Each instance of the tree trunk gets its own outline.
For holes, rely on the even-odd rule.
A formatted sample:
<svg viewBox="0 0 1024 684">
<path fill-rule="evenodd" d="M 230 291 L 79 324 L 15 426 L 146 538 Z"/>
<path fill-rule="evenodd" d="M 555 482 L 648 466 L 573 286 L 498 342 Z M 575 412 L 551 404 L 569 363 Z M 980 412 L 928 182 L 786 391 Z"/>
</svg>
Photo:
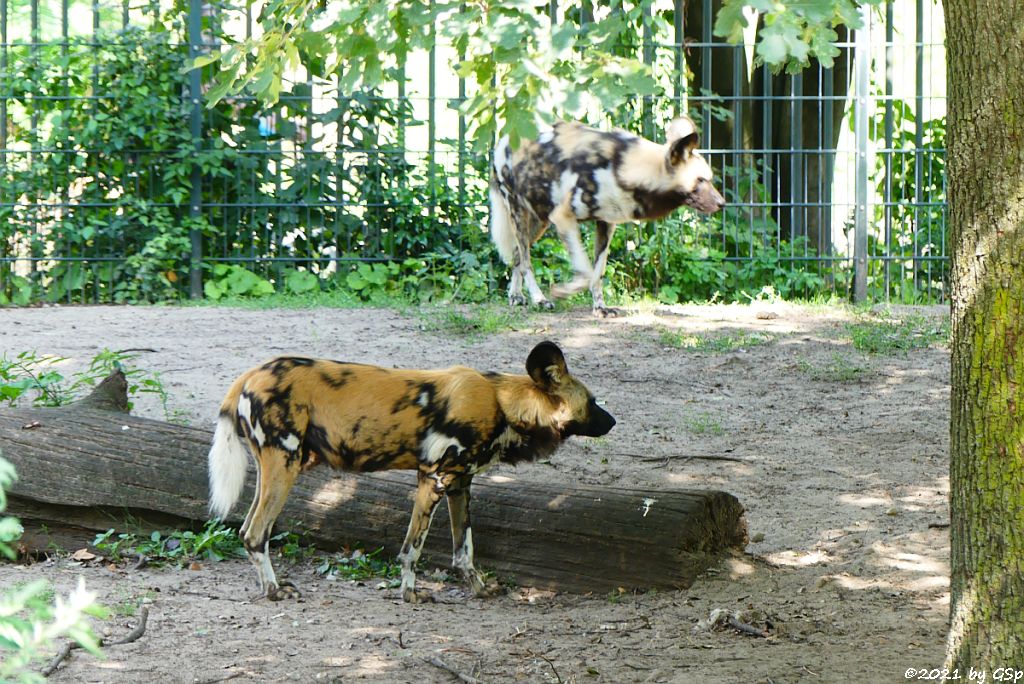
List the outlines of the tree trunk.
<svg viewBox="0 0 1024 684">
<path fill-rule="evenodd" d="M 951 622 L 946 664 L 965 677 L 968 669 L 1024 668 L 1024 376 L 1024 176 L 1024 4 L 1019 0 L 948 0 L 944 3 L 947 29 L 949 109 L 948 165 L 952 254 L 951 486 Z"/>
<path fill-rule="evenodd" d="M 587 486 L 558 486 L 518 482 L 495 482 L 481 476 L 473 483 L 472 515 L 476 556 L 482 567 L 515 577 L 522 584 L 578 592 L 631 588 L 685 588 L 726 550 L 742 548 L 746 540 L 742 508 L 733 495 L 712 491 L 649 491 Z M 112 375 L 95 394 L 80 403 L 57 409 L 0 409 L 0 443 L 4 456 L 16 466 L 19 478 L 10 491 L 10 510 L 25 520 L 106 531 L 128 515 L 151 527 L 196 526 L 207 518 L 206 454 L 213 436 L 210 431 L 132 417 L 117 411 L 125 384 Z M 309 542 L 328 550 L 348 543 L 397 552 L 407 529 L 416 477 L 410 472 L 358 475 L 333 472 L 323 466 L 301 475 L 279 520 L 281 530 L 298 522 Z M 426 548 L 432 563 L 448 566 L 452 551 L 446 511 L 439 507 Z M 238 523 L 252 497 L 252 476 L 230 522 Z"/>
</svg>

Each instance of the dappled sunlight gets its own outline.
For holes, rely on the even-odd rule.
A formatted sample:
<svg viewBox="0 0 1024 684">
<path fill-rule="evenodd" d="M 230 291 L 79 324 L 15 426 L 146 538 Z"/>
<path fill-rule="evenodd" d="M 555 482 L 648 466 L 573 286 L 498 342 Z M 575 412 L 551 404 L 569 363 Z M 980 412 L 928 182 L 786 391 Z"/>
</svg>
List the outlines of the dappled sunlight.
<svg viewBox="0 0 1024 684">
<path fill-rule="evenodd" d="M 877 559 L 876 563 L 881 567 L 916 573 L 932 573 L 948 578 L 950 570 L 948 561 L 944 558 L 948 544 L 948 538 L 938 542 L 934 539 L 935 534 L 918 533 L 902 538 L 898 543 L 879 541 L 871 545 L 871 551 Z"/>
<path fill-rule="evenodd" d="M 564 348 L 574 350 L 582 350 L 600 344 L 604 344 L 603 339 L 609 335 L 610 330 L 604 327 L 594 325 L 589 326 L 579 326 L 574 328 L 571 333 L 561 338 L 560 341 Z"/>
<path fill-rule="evenodd" d="M 125 663 L 105 660 L 98 660 L 90 665 L 98 669 L 111 670 L 125 670 Z"/>
<path fill-rule="evenodd" d="M 766 554 L 764 558 L 775 565 L 791 567 L 806 567 L 830 563 L 833 559 L 826 551 L 818 549 L 806 551 L 788 550 L 779 552 Z"/>
<path fill-rule="evenodd" d="M 843 494 L 836 499 L 841 503 L 854 506 L 861 508 L 867 508 L 883 506 L 888 506 L 892 504 L 892 498 L 884 494 L 873 494 L 869 492 L 858 494 Z"/>
<path fill-rule="evenodd" d="M 331 507 L 341 505 L 353 499 L 358 485 L 357 480 L 353 477 L 333 477 L 324 481 L 316 491 L 311 498 L 312 503 Z"/>
<path fill-rule="evenodd" d="M 739 558 L 730 558 L 725 561 L 724 565 L 728 572 L 731 580 L 736 580 L 753 575 L 756 571 L 756 567 L 751 563 Z"/>
</svg>

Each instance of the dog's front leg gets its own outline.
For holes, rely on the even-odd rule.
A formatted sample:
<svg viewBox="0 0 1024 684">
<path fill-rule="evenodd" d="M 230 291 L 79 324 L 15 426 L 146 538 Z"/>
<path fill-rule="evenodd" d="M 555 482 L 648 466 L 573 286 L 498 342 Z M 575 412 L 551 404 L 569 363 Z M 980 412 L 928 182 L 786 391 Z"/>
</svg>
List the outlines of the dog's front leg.
<svg viewBox="0 0 1024 684">
<path fill-rule="evenodd" d="M 480 597 L 493 596 L 501 590 L 497 583 L 486 583 L 482 575 L 475 567 L 471 524 L 469 511 L 471 475 L 466 475 L 453 482 L 447 491 L 447 496 L 453 544 L 453 567 L 460 571 L 464 578 L 468 581 L 475 596 Z"/>
<path fill-rule="evenodd" d="M 402 565 L 402 576 L 401 589 L 404 602 L 418 603 L 434 600 L 429 592 L 415 590 L 416 580 L 414 566 L 419 557 L 427 536 L 434 511 L 446 488 L 443 477 L 437 473 L 427 473 L 419 471 L 417 489 L 414 501 L 414 507 L 407 534 L 398 557 Z"/>
</svg>

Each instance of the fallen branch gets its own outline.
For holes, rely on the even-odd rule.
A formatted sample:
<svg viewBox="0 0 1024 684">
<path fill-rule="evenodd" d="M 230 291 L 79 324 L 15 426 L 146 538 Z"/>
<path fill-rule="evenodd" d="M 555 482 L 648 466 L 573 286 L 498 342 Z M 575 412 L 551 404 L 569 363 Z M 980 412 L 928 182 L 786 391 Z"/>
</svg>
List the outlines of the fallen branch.
<svg viewBox="0 0 1024 684">
<path fill-rule="evenodd" d="M 436 667 L 446 671 L 450 674 L 454 676 L 459 680 L 468 684 L 482 684 L 481 680 L 461 672 L 446 663 L 439 658 L 434 657 L 423 658 L 423 661 Z"/>
<path fill-rule="evenodd" d="M 749 635 L 763 638 L 767 638 L 770 636 L 768 630 L 763 630 L 752 625 L 745 623 L 730 615 L 727 619 L 727 625 L 738 631 Z"/>
<path fill-rule="evenodd" d="M 125 636 L 112 641 L 106 642 L 102 639 L 98 640 L 101 647 L 127 644 L 136 641 L 144 634 L 148 619 L 148 606 L 143 606 L 141 610 L 139 621 L 135 628 Z M 83 647 L 78 642 L 68 641 L 60 650 L 47 666 L 40 674 L 44 677 L 49 677 L 70 654 L 72 650 Z"/>
</svg>

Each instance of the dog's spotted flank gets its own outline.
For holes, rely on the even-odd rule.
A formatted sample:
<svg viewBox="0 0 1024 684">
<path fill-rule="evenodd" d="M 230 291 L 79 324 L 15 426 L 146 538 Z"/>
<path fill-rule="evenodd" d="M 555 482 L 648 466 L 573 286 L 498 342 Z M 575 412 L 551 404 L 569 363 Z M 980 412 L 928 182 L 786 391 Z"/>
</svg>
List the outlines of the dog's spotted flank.
<svg viewBox="0 0 1024 684">
<path fill-rule="evenodd" d="M 604 305 L 602 284 L 613 230 L 617 223 L 661 218 L 683 205 L 709 215 L 721 209 L 726 202 L 714 186 L 712 169 L 697 151 L 698 135 L 691 119 L 683 116 L 669 123 L 664 146 L 623 131 L 601 132 L 578 123 L 562 122 L 513 151 L 507 137 L 501 139 L 493 151 L 490 194 L 491 235 L 503 260 L 513 268 L 508 290 L 510 305 L 526 304 L 522 291 L 525 284 L 533 304 L 548 308 L 552 307 L 535 280 L 530 259 L 530 248 L 553 223 L 568 252 L 575 274 L 573 280 L 552 290 L 554 297 L 564 297 L 589 287 L 595 315 L 608 316 L 618 312 Z M 593 262 L 585 255 L 578 222 L 596 220 L 595 251 Z"/>
<path fill-rule="evenodd" d="M 212 514 L 226 517 L 241 494 L 245 482 L 247 453 L 253 457 L 257 470 L 257 491 L 241 529 L 242 540 L 258 575 L 261 590 L 272 600 L 299 596 L 293 584 L 277 581 L 267 548 L 273 526 L 299 473 L 324 461 L 334 468 L 362 472 L 395 469 L 417 469 L 418 483 L 409 528 L 400 553 L 403 599 L 411 603 L 430 599 L 429 594 L 416 590 L 414 566 L 425 541 L 434 509 L 443 496 L 447 497 L 453 537 L 453 566 L 463 574 L 477 597 L 494 593 L 474 565 L 469 509 L 470 487 L 473 475 L 499 462 L 513 463 L 547 457 L 570 435 L 602 436 L 616 424 L 614 418 L 598 404 L 585 386 L 569 373 L 561 350 L 552 342 L 541 342 L 527 356 L 527 376 L 478 371 L 458 366 L 443 370 L 404 370 L 297 357 L 279 357 L 245 373 L 233 383 L 222 404 L 209 458 L 210 506 Z"/>
</svg>

